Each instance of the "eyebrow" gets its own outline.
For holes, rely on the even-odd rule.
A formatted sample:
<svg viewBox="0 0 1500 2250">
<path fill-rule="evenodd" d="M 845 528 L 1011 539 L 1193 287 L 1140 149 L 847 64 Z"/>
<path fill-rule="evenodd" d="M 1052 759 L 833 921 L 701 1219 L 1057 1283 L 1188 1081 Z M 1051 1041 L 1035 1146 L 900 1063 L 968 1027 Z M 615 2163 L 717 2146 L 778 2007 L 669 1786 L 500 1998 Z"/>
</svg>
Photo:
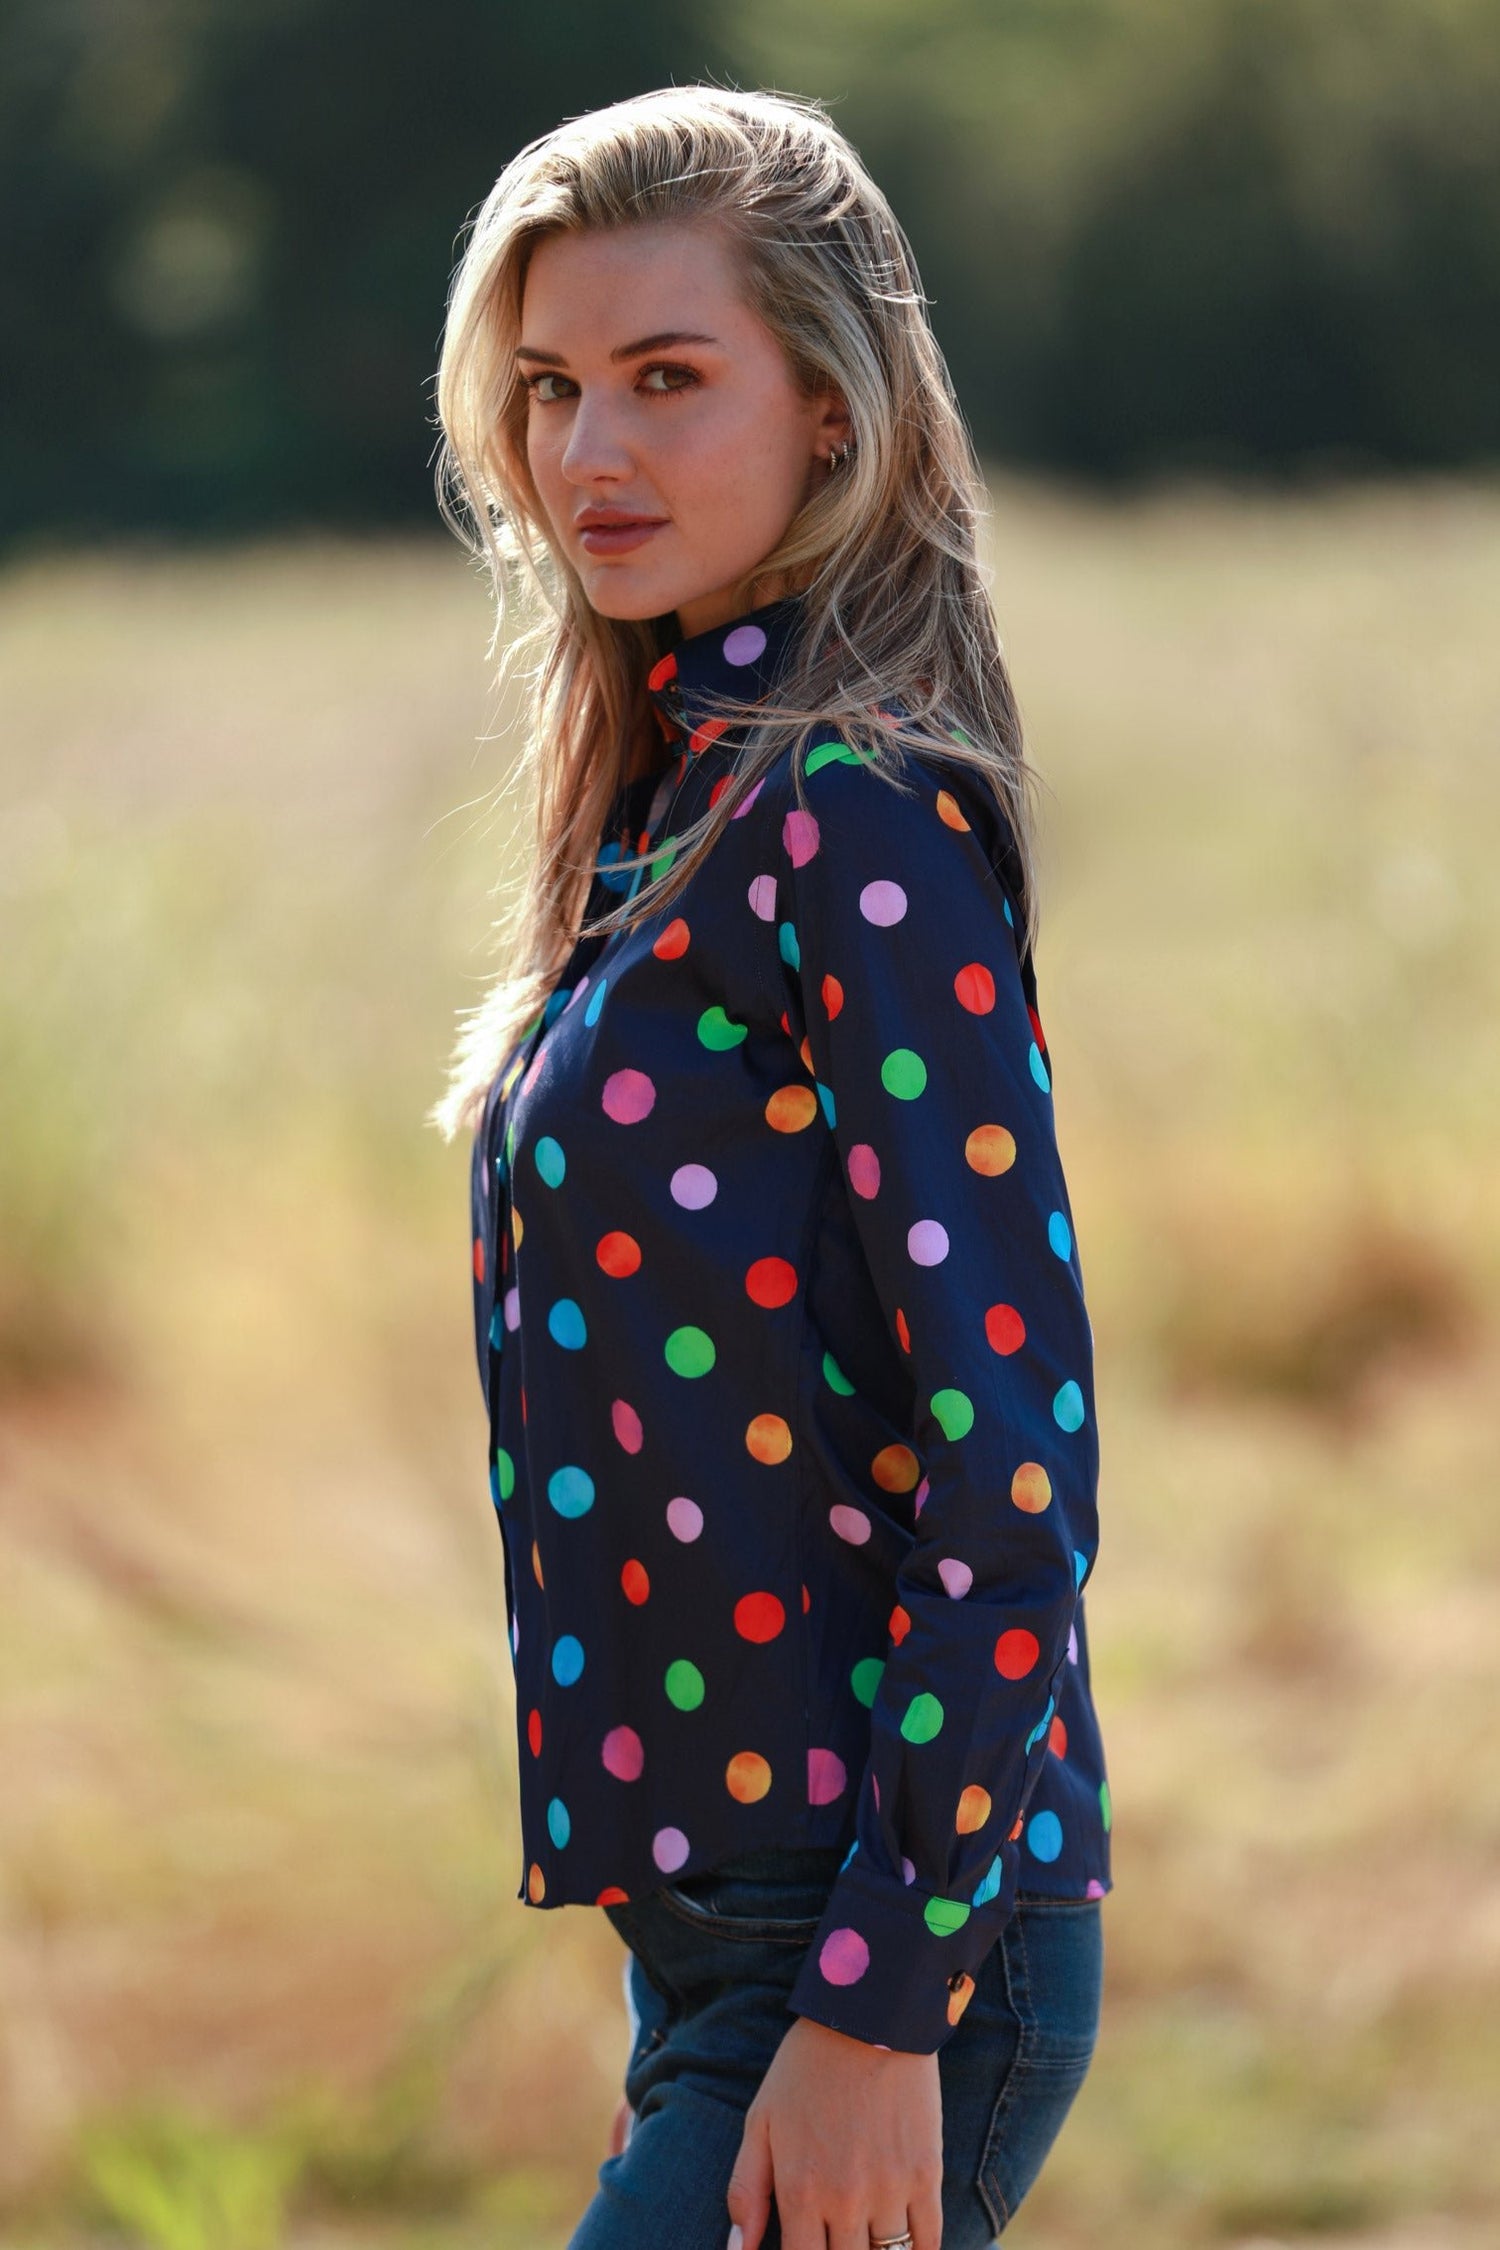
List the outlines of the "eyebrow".
<svg viewBox="0 0 1500 2250">
<path fill-rule="evenodd" d="M 659 332 L 614 348 L 609 355 L 611 362 L 622 362 L 645 354 L 651 351 L 679 345 L 716 345 L 719 340 L 712 336 L 696 332 L 668 330 Z M 557 367 L 567 364 L 563 355 L 523 344 L 518 346 L 516 356 Z"/>
</svg>

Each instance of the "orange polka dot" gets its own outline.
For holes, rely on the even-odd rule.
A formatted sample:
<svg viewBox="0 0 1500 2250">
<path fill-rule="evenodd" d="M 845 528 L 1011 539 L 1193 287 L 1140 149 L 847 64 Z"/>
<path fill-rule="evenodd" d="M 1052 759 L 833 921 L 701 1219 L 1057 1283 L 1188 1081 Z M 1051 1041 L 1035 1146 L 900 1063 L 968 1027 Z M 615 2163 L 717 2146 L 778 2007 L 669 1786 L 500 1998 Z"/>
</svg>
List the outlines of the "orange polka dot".
<svg viewBox="0 0 1500 2250">
<path fill-rule="evenodd" d="M 528 1714 L 527 1727 L 528 1747 L 534 1757 L 540 1757 L 542 1744 L 542 1717 L 539 1709 L 533 1707 Z"/>
<path fill-rule="evenodd" d="M 538 1543 L 533 1539 L 531 1546 L 531 1560 L 534 1576 L 539 1587 L 545 1588 L 543 1573 Z"/>
<path fill-rule="evenodd" d="M 1013 1841 L 1020 1837 L 1024 1825 L 1025 1815 L 1024 1811 L 1017 1819 L 1007 1838 L 1008 1841 Z"/>
<path fill-rule="evenodd" d="M 1020 1349 L 1025 1340 L 1026 1332 L 1023 1320 L 1016 1308 L 1007 1304 L 997 1304 L 988 1308 L 984 1317 L 986 1336 L 991 1347 L 997 1354 L 1008 1356 Z"/>
<path fill-rule="evenodd" d="M 1014 1680 L 1025 1677 L 1035 1667 L 1040 1655 L 1040 1644 L 1036 1635 L 1024 1628 L 1012 1628 L 1000 1634 L 995 1644 L 994 1661 L 996 1669 L 1003 1677 Z"/>
<path fill-rule="evenodd" d="M 972 1169 L 983 1176 L 998 1176 L 1009 1170 L 1016 1160 L 1016 1145 L 1013 1135 L 1003 1126 L 988 1123 L 973 1129 L 967 1137 L 964 1151 L 966 1160 Z"/>
<path fill-rule="evenodd" d="M 600 1240 L 596 1248 L 596 1259 L 601 1269 L 613 1278 L 627 1278 L 639 1271 L 642 1261 L 642 1253 L 638 1242 L 629 1233 L 617 1230 L 606 1233 Z"/>
<path fill-rule="evenodd" d="M 746 1430 L 745 1443 L 752 1457 L 765 1464 L 774 1465 L 786 1459 L 792 1450 L 791 1430 L 782 1416 L 768 1412 L 753 1417 Z"/>
<path fill-rule="evenodd" d="M 473 1245 L 473 1265 L 475 1280 L 482 1284 L 485 1278 L 485 1246 L 483 1238 L 476 1236 Z"/>
<path fill-rule="evenodd" d="M 1049 1751 L 1060 1758 L 1066 1758 L 1068 1742 L 1066 1726 L 1060 1716 L 1054 1715 L 1049 1728 L 1048 1743 Z"/>
<path fill-rule="evenodd" d="M 736 1631 L 746 1640 L 756 1643 L 770 1642 L 782 1631 L 785 1621 L 784 1604 L 770 1592 L 756 1591 L 741 1597 L 734 1606 L 734 1623 Z"/>
<path fill-rule="evenodd" d="M 816 1077 L 816 1068 L 808 1039 L 804 1036 L 799 1046 L 799 1058 L 810 1076 Z"/>
<path fill-rule="evenodd" d="M 1018 1467 L 1012 1480 L 1011 1495 L 1014 1504 L 1029 1513 L 1038 1514 L 1044 1511 L 1050 1503 L 1053 1496 L 1051 1483 L 1046 1471 L 1039 1463 L 1027 1462 Z"/>
<path fill-rule="evenodd" d="M 818 1100 L 812 1088 L 797 1083 L 778 1089 L 768 1100 L 765 1111 L 766 1120 L 774 1130 L 785 1133 L 800 1131 L 812 1123 L 818 1113 Z"/>
<path fill-rule="evenodd" d="M 820 989 L 823 1006 L 828 1020 L 832 1021 L 840 1012 L 844 1003 L 844 989 L 840 981 L 829 972 L 822 979 Z"/>
<path fill-rule="evenodd" d="M 643 1564 L 636 1558 L 630 1558 L 621 1570 L 621 1586 L 626 1597 L 634 1606 L 640 1606 L 648 1599 L 650 1591 L 649 1575 Z"/>
<path fill-rule="evenodd" d="M 512 1202 L 510 1216 L 511 1224 L 511 1238 L 514 1247 L 519 1248 L 524 1236 L 524 1220 L 518 1207 Z"/>
<path fill-rule="evenodd" d="M 872 1480 L 883 1491 L 897 1493 L 911 1491 L 919 1480 L 920 1468 L 917 1458 L 910 1448 L 899 1443 L 883 1447 L 871 1461 Z"/>
<path fill-rule="evenodd" d="M 755 1304 L 767 1309 L 773 1309 L 789 1303 L 797 1293 L 797 1276 L 795 1268 L 786 1260 L 775 1256 L 767 1256 L 753 1262 L 746 1273 L 745 1284 L 747 1294 Z"/>
<path fill-rule="evenodd" d="M 540 1903 L 545 1895 L 545 1880 L 540 1866 L 533 1861 L 528 1871 L 527 1885 L 529 1898 L 532 1903 Z"/>
<path fill-rule="evenodd" d="M 944 787 L 937 794 L 936 807 L 939 817 L 948 828 L 959 832 L 968 832 L 971 825 L 964 816 L 953 793 Z"/>
<path fill-rule="evenodd" d="M 972 1833 L 983 1827 L 990 1817 L 992 1809 L 991 1794 L 979 1784 L 969 1784 L 962 1790 L 958 1804 L 955 1829 L 960 1833 Z"/>
<path fill-rule="evenodd" d="M 981 1015 L 991 1013 L 995 1007 L 996 991 L 993 975 L 981 962 L 971 962 L 960 969 L 954 980 L 954 991 L 959 1002 L 970 1014 Z"/>
<path fill-rule="evenodd" d="M 770 1765 L 763 1756 L 752 1751 L 743 1751 L 730 1758 L 725 1771 L 726 1786 L 730 1795 L 738 1801 L 746 1803 L 758 1801 L 769 1792 L 772 1777 Z"/>
<path fill-rule="evenodd" d="M 958 1972 L 949 1985 L 946 2007 L 947 2020 L 950 2026 L 957 2025 L 965 2011 L 973 1995 L 975 1988 L 975 1979 L 966 1972 Z"/>
<path fill-rule="evenodd" d="M 662 931 L 653 943 L 652 948 L 653 955 L 659 959 L 670 960 L 679 958 L 687 951 L 690 941 L 690 932 L 688 923 L 680 916 L 674 918 Z"/>
<path fill-rule="evenodd" d="M 808 1589 L 804 1582 L 801 1588 L 802 1608 L 804 1616 L 809 1613 L 811 1605 L 811 1597 Z"/>
</svg>

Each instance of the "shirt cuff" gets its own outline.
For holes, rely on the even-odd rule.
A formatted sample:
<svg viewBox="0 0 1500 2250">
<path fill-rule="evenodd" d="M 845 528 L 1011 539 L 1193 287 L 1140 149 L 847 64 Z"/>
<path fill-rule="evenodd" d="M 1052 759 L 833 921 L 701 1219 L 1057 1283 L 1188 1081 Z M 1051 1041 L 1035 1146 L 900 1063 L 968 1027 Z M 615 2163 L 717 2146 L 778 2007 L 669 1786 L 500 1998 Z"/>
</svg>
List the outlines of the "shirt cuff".
<svg viewBox="0 0 1500 2250">
<path fill-rule="evenodd" d="M 1011 1914 L 1015 1871 L 1000 1855 L 988 1883 L 1003 1871 L 1005 1880 L 981 1907 L 935 1895 L 880 1874 L 857 1850 L 835 1881 L 817 1932 L 802 1962 L 787 2003 L 791 2010 L 855 2038 L 901 2052 L 934 2053 L 950 2038 L 972 1997 L 979 1969 Z"/>
</svg>

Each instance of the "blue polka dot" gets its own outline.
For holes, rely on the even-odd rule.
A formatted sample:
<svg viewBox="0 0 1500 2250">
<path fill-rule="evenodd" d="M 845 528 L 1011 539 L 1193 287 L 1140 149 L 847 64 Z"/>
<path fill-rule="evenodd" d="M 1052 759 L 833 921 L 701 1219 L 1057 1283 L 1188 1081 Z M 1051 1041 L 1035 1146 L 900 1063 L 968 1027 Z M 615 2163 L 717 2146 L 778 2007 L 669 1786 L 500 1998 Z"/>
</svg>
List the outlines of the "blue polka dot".
<svg viewBox="0 0 1500 2250">
<path fill-rule="evenodd" d="M 571 1834 L 571 1819 L 566 1806 L 560 1798 L 554 1796 L 547 1805 L 546 1819 L 549 1834 L 554 1845 L 561 1848 L 567 1845 Z"/>
<path fill-rule="evenodd" d="M 1060 1427 L 1066 1431 L 1073 1432 L 1081 1427 L 1085 1419 L 1085 1409 L 1081 1389 L 1077 1381 L 1069 1380 L 1058 1391 L 1053 1402 L 1053 1415 Z"/>
<path fill-rule="evenodd" d="M 553 1472 L 547 1486 L 549 1501 L 558 1514 L 570 1519 L 582 1516 L 594 1505 L 596 1487 L 589 1473 L 577 1465 L 567 1465 Z"/>
<path fill-rule="evenodd" d="M 1034 1857 L 1045 1862 L 1055 1861 L 1061 1853 L 1063 1844 L 1063 1831 L 1057 1815 L 1049 1810 L 1042 1810 L 1033 1815 L 1027 1826 L 1026 1837 L 1028 1847 Z"/>
<path fill-rule="evenodd" d="M 971 1904 L 976 1907 L 982 1906 L 999 1894 L 1003 1880 L 1003 1857 L 997 1852 L 988 1871 L 972 1895 Z"/>
<path fill-rule="evenodd" d="M 1053 1210 L 1048 1219 L 1048 1242 L 1054 1254 L 1064 1261 L 1070 1257 L 1072 1248 L 1072 1237 L 1067 1217 L 1059 1210 Z"/>
<path fill-rule="evenodd" d="M 554 1644 L 551 1659 L 551 1667 L 554 1678 L 560 1685 L 572 1685 L 581 1677 L 584 1667 L 584 1650 L 578 1638 L 570 1634 L 561 1636 Z"/>
<path fill-rule="evenodd" d="M 836 1109 L 835 1098 L 832 1090 L 820 1081 L 815 1081 L 817 1094 L 829 1129 L 833 1130 L 836 1125 Z"/>
<path fill-rule="evenodd" d="M 562 1184 L 566 1170 L 566 1158 L 561 1146 L 553 1136 L 544 1136 L 537 1142 L 534 1153 L 534 1159 L 539 1176 L 548 1187 L 555 1188 Z"/>
<path fill-rule="evenodd" d="M 1075 1587 L 1081 1583 L 1088 1570 L 1088 1559 L 1083 1552 L 1074 1549 Z"/>
<path fill-rule="evenodd" d="M 584 1011 L 584 1022 L 589 1027 L 593 1027 L 597 1022 L 602 1009 L 607 989 L 608 980 L 602 978 L 592 990 Z"/>
<path fill-rule="evenodd" d="M 800 969 L 800 947 L 795 927 L 792 923 L 786 922 L 779 925 L 778 938 L 778 946 L 781 959 L 794 970 Z"/>
<path fill-rule="evenodd" d="M 1041 1719 L 1028 1737 L 1023 1750 L 1028 1753 L 1035 1743 L 1044 1738 L 1048 1732 L 1052 1717 L 1056 1709 L 1055 1698 L 1050 1697 Z"/>
<path fill-rule="evenodd" d="M 1010 901 L 1006 899 L 1002 901 L 1004 915 L 1008 925 L 1014 929 L 1015 925 Z"/>
<path fill-rule="evenodd" d="M 503 1306 L 497 1302 L 492 1311 L 489 1329 L 489 1345 L 496 1353 L 504 1349 L 504 1329 Z"/>
<path fill-rule="evenodd" d="M 1047 1068 L 1037 1044 L 1033 1040 L 1029 1050 L 1029 1065 L 1032 1077 L 1043 1092 L 1050 1092 L 1050 1079 Z"/>
<path fill-rule="evenodd" d="M 568 1003 L 574 988 L 570 986 L 564 987 L 556 987 L 549 996 L 543 1012 L 543 1028 L 549 1028 Z"/>
<path fill-rule="evenodd" d="M 554 1340 L 565 1349 L 580 1350 L 587 1342 L 587 1330 L 583 1314 L 576 1301 L 564 1298 L 556 1301 L 548 1312 L 548 1329 Z"/>
</svg>

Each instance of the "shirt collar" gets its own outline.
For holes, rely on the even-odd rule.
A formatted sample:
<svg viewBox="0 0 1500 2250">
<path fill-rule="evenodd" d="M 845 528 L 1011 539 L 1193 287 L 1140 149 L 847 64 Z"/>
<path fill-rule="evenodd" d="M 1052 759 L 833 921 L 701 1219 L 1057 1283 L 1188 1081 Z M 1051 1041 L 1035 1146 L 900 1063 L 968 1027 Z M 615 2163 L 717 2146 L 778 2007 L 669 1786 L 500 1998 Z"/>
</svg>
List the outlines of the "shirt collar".
<svg viewBox="0 0 1500 2250">
<path fill-rule="evenodd" d="M 711 697 L 722 695 L 756 703 L 769 695 L 803 614 L 803 595 L 794 593 L 751 610 L 726 623 L 682 639 L 649 670 L 646 691 L 670 738 L 686 735 L 690 752 L 699 753 L 733 722 L 711 712 Z"/>
</svg>

